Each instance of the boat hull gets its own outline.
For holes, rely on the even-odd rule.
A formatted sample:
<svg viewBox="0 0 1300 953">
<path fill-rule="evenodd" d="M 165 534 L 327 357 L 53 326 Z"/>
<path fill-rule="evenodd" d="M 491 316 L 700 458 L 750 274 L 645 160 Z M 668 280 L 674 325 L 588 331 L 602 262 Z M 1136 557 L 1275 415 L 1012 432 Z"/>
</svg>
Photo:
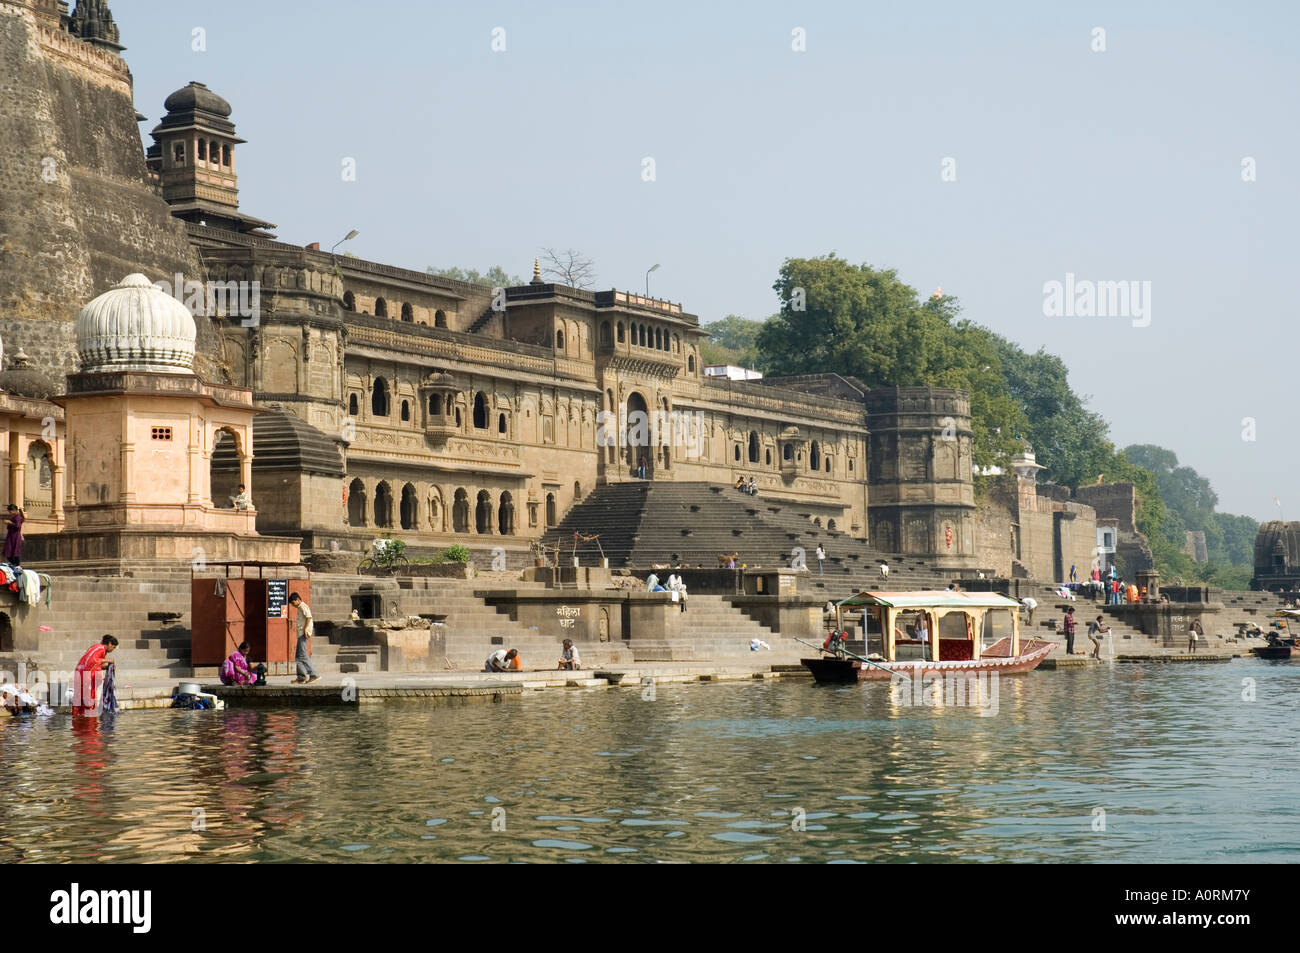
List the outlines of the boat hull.
<svg viewBox="0 0 1300 953">
<path fill-rule="evenodd" d="M 1254 647 L 1251 650 L 1254 655 L 1259 658 L 1269 660 L 1285 660 L 1291 657 L 1292 650 L 1291 646 L 1285 645 L 1268 645 L 1270 646 Z"/>
<path fill-rule="evenodd" d="M 942 676 L 986 673 L 1019 674 L 1031 671 L 1039 665 L 1057 645 L 1052 642 L 1034 641 L 1018 656 L 988 656 L 975 660 L 882 662 L 872 664 L 855 660 L 824 657 L 819 659 L 801 659 L 819 683 L 847 683 L 857 681 L 889 680 L 895 677 L 910 678 L 922 677 L 931 673 Z"/>
</svg>

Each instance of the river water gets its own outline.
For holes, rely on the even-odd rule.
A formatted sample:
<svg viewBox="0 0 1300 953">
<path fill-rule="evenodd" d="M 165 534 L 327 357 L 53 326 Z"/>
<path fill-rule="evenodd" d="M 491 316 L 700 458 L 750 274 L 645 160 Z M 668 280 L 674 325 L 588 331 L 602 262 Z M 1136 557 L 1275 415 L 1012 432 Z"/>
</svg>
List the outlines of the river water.
<svg viewBox="0 0 1300 953">
<path fill-rule="evenodd" d="M 412 704 L 346 709 L 127 712 L 87 729 L 67 716 L 0 721 L 0 861 L 604 862 L 725 861 L 1297 862 L 1300 853 L 1300 664 L 1242 660 L 1227 664 L 1120 665 L 1006 678 L 980 699 L 984 707 L 931 705 L 881 684 L 827 688 L 802 679 L 545 692 L 500 702 L 438 707 Z"/>
</svg>

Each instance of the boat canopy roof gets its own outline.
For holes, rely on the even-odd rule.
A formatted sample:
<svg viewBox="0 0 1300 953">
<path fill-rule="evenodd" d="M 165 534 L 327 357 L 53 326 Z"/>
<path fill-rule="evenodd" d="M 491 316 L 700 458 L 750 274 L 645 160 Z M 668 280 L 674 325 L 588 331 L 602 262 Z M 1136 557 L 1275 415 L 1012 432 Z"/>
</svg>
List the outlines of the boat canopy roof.
<svg viewBox="0 0 1300 953">
<path fill-rule="evenodd" d="M 997 593 L 987 592 L 972 592 L 945 590 L 922 590 L 898 592 L 874 592 L 862 591 L 839 602 L 839 606 L 881 606 L 903 609 L 977 609 L 1020 608 L 1021 604 L 1015 600 Z"/>
</svg>

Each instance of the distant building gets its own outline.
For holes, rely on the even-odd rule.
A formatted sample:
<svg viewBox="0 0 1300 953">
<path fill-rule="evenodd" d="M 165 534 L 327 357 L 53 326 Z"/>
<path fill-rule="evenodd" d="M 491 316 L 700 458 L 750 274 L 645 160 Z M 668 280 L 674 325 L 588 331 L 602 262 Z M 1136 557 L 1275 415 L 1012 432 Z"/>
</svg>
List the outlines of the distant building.
<svg viewBox="0 0 1300 953">
<path fill-rule="evenodd" d="M 748 381 L 761 380 L 763 376 L 762 372 L 733 365 L 709 365 L 704 368 L 705 377 L 724 378 L 736 381 Z"/>
</svg>

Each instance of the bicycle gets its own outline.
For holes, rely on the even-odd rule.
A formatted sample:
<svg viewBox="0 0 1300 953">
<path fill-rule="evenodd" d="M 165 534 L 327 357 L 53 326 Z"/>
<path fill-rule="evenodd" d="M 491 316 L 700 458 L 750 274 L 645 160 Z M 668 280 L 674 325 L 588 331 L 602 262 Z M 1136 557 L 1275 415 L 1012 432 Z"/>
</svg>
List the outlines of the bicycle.
<svg viewBox="0 0 1300 953">
<path fill-rule="evenodd" d="M 400 549 L 396 550 L 391 546 L 386 546 L 375 551 L 359 561 L 357 570 L 358 574 L 364 574 L 369 570 L 385 570 L 390 574 L 409 573 L 410 567 L 410 562 Z"/>
</svg>

